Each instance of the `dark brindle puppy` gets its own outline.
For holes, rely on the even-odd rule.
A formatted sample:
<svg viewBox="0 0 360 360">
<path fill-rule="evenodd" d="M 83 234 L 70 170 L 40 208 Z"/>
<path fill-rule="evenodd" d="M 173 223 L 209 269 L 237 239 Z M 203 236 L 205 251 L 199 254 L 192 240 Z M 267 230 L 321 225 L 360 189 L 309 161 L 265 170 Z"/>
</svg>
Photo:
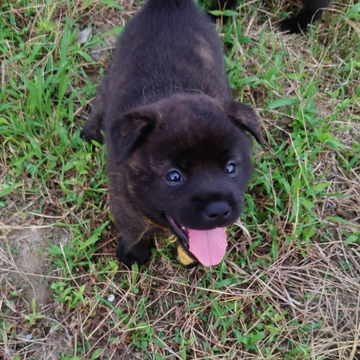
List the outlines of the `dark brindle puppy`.
<svg viewBox="0 0 360 360">
<path fill-rule="evenodd" d="M 328 7 L 331 0 L 300 0 L 302 7 L 298 13 L 288 19 L 283 20 L 281 23 L 280 29 L 287 32 L 292 33 L 298 33 L 303 32 L 307 30 L 308 25 L 320 18 L 324 8 Z M 240 1 L 238 0 L 213 0 L 214 5 L 216 6 L 220 5 L 220 8 L 223 9 L 235 8 Z"/>
<path fill-rule="evenodd" d="M 83 136 L 87 139 L 99 139 L 101 123 L 104 122 L 106 143 L 108 152 L 108 174 L 110 182 L 110 199 L 115 222 L 122 235 L 117 252 L 119 260 L 129 266 L 136 262 L 143 264 L 149 259 L 154 235 L 165 229 L 170 229 L 182 242 L 181 254 L 185 249 L 188 254 L 205 265 L 214 265 L 220 262 L 226 250 L 226 236 L 223 228 L 234 223 L 240 215 L 244 193 L 252 173 L 251 153 L 252 145 L 247 133 L 252 134 L 259 143 L 264 143 L 254 110 L 245 105 L 234 101 L 226 76 L 221 43 L 207 15 L 197 8 L 193 0 L 148 0 L 143 8 L 127 26 L 117 45 L 114 59 L 99 89 L 91 116 L 84 129 Z"/>
</svg>

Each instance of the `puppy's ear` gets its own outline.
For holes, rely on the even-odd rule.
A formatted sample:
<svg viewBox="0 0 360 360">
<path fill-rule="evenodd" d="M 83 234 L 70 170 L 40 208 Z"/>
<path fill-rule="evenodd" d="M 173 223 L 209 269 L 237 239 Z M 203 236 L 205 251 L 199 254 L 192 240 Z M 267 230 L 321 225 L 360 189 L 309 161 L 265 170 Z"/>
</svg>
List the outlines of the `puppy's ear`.
<svg viewBox="0 0 360 360">
<path fill-rule="evenodd" d="M 254 111 L 251 107 L 235 101 L 226 101 L 223 105 L 226 113 L 232 122 L 238 127 L 247 131 L 252 134 L 259 144 L 262 145 L 265 143 L 263 138 L 258 120 Z"/>
<path fill-rule="evenodd" d="M 154 130 L 157 119 L 156 113 L 150 108 L 144 108 L 142 109 L 135 110 L 126 114 L 115 123 L 112 128 L 110 137 L 112 142 L 113 148 L 116 153 L 116 164 L 118 165 L 126 161 L 133 151 L 144 143 L 148 135 Z"/>
</svg>

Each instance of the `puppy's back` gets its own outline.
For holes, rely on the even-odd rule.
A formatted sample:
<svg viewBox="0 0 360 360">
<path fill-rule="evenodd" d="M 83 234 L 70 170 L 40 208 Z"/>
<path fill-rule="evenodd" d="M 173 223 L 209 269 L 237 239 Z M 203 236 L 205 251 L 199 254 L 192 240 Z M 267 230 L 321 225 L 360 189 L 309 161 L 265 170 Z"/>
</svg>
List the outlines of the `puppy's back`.
<svg viewBox="0 0 360 360">
<path fill-rule="evenodd" d="M 222 45 L 208 16 L 198 9 L 193 0 L 149 0 L 143 8 L 126 27 L 118 42 L 113 62 L 106 76 L 103 90 L 105 103 L 112 105 L 105 108 L 106 122 L 114 118 L 113 114 L 119 114 L 135 107 L 157 101 L 174 93 L 183 92 L 196 92 L 206 94 L 214 98 L 225 99 L 231 98 L 231 92 L 228 85 L 223 57 Z"/>
</svg>

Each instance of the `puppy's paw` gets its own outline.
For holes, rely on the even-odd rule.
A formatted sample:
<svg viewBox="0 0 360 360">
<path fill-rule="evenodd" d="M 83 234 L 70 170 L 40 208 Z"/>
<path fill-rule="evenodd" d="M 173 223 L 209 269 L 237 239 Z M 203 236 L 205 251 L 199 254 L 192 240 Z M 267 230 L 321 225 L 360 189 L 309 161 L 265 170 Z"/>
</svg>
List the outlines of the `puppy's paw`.
<svg viewBox="0 0 360 360">
<path fill-rule="evenodd" d="M 136 262 L 139 266 L 143 265 L 147 263 L 151 255 L 151 246 L 146 245 L 141 242 L 138 244 L 133 246 L 129 249 L 125 246 L 126 242 L 120 239 L 118 243 L 117 252 L 117 257 L 120 262 L 124 263 L 127 267 L 131 268 L 134 264 Z"/>
<path fill-rule="evenodd" d="M 104 141 L 103 136 L 100 130 L 98 129 L 94 129 L 89 126 L 88 127 L 86 123 L 85 126 L 83 130 L 81 131 L 80 136 L 80 137 L 86 141 L 86 142 L 91 143 L 91 140 L 95 140 L 96 141 L 100 144 L 103 144 Z"/>
<path fill-rule="evenodd" d="M 101 131 L 103 128 L 103 116 L 102 112 L 98 112 L 93 110 L 90 115 L 89 119 L 86 122 L 82 131 L 81 132 L 80 136 L 86 141 L 90 143 L 91 143 L 91 140 L 94 140 L 101 144 L 103 144 L 104 140 Z"/>
<path fill-rule="evenodd" d="M 313 13 L 303 9 L 296 15 L 291 17 L 291 18 L 283 20 L 280 25 L 280 29 L 282 32 L 286 32 L 292 34 L 306 32 L 307 30 L 308 25 L 312 23 L 313 19 Z"/>
</svg>

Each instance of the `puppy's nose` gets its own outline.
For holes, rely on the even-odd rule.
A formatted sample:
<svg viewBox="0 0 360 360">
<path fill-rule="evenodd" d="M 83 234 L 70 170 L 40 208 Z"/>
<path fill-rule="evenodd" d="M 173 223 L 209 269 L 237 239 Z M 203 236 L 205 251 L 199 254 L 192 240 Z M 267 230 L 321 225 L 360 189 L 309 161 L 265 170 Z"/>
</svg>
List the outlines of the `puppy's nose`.
<svg viewBox="0 0 360 360">
<path fill-rule="evenodd" d="M 224 201 L 219 201 L 215 202 L 212 202 L 208 204 L 203 213 L 203 217 L 206 222 L 214 223 L 215 224 L 220 223 L 228 219 L 230 215 L 231 209 L 228 203 Z"/>
</svg>

